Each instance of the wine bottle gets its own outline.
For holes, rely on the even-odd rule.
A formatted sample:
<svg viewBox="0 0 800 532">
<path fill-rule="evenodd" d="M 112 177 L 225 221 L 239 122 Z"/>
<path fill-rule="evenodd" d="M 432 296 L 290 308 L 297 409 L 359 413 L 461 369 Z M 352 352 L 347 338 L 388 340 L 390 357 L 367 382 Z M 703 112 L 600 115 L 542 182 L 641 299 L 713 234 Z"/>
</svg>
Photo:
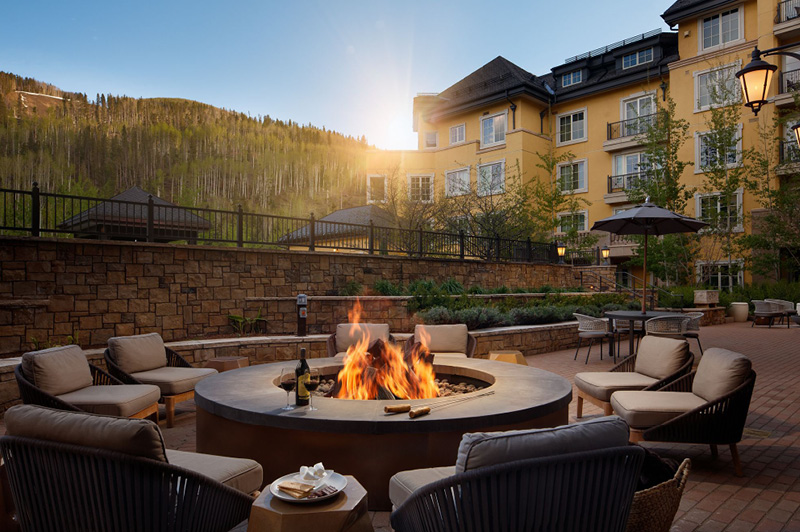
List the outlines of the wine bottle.
<svg viewBox="0 0 800 532">
<path fill-rule="evenodd" d="M 301 347 L 300 354 L 300 359 L 295 370 L 296 379 L 295 396 L 295 402 L 297 406 L 307 406 L 309 403 L 310 393 L 306 387 L 305 383 L 310 379 L 310 369 L 306 360 L 306 349 Z"/>
</svg>

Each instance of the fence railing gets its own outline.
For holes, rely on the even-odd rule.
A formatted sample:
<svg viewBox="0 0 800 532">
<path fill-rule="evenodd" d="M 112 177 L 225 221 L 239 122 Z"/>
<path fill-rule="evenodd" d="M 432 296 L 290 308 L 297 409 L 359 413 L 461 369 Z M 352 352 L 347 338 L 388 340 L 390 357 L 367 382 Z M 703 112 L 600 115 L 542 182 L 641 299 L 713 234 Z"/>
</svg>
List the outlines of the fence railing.
<svg viewBox="0 0 800 532">
<path fill-rule="evenodd" d="M 648 174 L 643 171 L 638 172 L 634 172 L 626 174 L 608 176 L 608 193 L 612 193 L 626 191 L 633 189 L 637 181 L 648 179 Z"/>
<path fill-rule="evenodd" d="M 658 113 L 651 114 L 607 124 L 607 140 L 610 140 L 643 134 L 647 132 L 648 127 L 654 123 Z"/>
<path fill-rule="evenodd" d="M 281 249 L 344 250 L 375 254 L 398 254 L 421 257 L 557 263 L 559 259 L 555 243 L 472 235 L 464 232 L 450 233 L 417 229 L 405 229 L 367 224 L 342 223 L 315 219 L 313 213 L 308 219 L 243 212 L 241 205 L 234 211 L 172 205 L 151 196 L 144 202 L 97 198 L 42 192 L 35 183 L 31 191 L 0 189 L 0 235 L 41 236 L 68 238 L 112 239 L 151 242 L 167 242 Z M 574 252 L 583 254 L 582 262 L 590 261 L 586 252 Z"/>
<path fill-rule="evenodd" d="M 777 9 L 777 13 L 775 21 L 777 23 L 785 22 L 800 17 L 800 0 L 786 0 L 778 3 Z"/>
<path fill-rule="evenodd" d="M 800 149 L 795 141 L 781 140 L 779 147 L 779 161 L 781 164 L 788 163 L 795 163 L 800 162 Z"/>
<path fill-rule="evenodd" d="M 800 89 L 800 69 L 793 70 L 780 72 L 779 78 L 780 84 L 780 93 L 789 93 Z M 797 0 L 799 7 L 800 5 L 800 0 Z"/>
</svg>

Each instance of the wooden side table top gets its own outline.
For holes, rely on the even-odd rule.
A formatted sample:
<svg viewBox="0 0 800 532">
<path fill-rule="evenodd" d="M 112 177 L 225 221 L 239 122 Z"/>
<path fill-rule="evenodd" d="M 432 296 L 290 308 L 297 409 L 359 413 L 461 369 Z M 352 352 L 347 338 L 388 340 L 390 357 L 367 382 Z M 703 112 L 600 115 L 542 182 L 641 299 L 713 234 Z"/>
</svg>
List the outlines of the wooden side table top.
<svg viewBox="0 0 800 532">
<path fill-rule="evenodd" d="M 518 364 L 521 365 L 528 365 L 527 361 L 520 350 L 491 350 L 488 355 L 488 359 L 492 360 Z"/>
<path fill-rule="evenodd" d="M 324 532 L 374 532 L 367 509 L 367 492 L 353 476 L 347 476 L 347 485 L 342 493 L 328 500 L 317 503 L 297 504 L 289 503 L 273 497 L 267 485 L 254 503 L 251 510 L 247 532 L 301 532 L 305 531 Z"/>
</svg>

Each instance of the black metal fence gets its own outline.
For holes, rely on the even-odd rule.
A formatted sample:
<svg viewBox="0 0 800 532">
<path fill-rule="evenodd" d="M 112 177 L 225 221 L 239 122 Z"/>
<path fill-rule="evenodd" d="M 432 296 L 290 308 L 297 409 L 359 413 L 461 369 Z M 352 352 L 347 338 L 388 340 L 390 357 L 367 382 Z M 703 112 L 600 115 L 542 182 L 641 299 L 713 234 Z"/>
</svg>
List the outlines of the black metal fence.
<svg viewBox="0 0 800 532">
<path fill-rule="evenodd" d="M 607 124 L 607 140 L 612 140 L 631 136 L 640 135 L 646 133 L 650 125 L 654 124 L 657 114 L 651 114 L 616 122 Z"/>
<path fill-rule="evenodd" d="M 557 263 L 559 259 L 555 243 L 471 235 L 464 232 L 452 233 L 422 230 L 411 230 L 367 224 L 332 222 L 315 219 L 313 213 L 308 219 L 243 212 L 242 207 L 232 211 L 172 205 L 150 196 L 146 202 L 125 201 L 42 192 L 35 183 L 31 191 L 0 189 L 0 235 L 9 235 L 180 243 L 280 249 L 343 250 L 372 254 L 399 255 L 439 258 Z M 581 263 L 591 263 L 597 252 L 574 252 Z"/>
<path fill-rule="evenodd" d="M 800 17 L 800 0 L 786 0 L 778 3 L 775 22 L 779 23 Z"/>
<path fill-rule="evenodd" d="M 800 69 L 794 69 L 796 70 L 782 71 L 779 76 L 780 84 L 780 93 L 789 93 L 800 89 Z M 798 2 L 798 6 L 800 6 L 800 0 L 795 0 Z"/>
<path fill-rule="evenodd" d="M 638 181 L 648 179 L 648 173 L 641 171 L 625 174 L 608 176 L 608 193 L 612 193 L 632 190 Z"/>
<path fill-rule="evenodd" d="M 781 164 L 790 163 L 796 163 L 800 162 L 800 149 L 795 141 L 784 140 L 780 142 L 779 149 L 779 161 Z"/>
</svg>

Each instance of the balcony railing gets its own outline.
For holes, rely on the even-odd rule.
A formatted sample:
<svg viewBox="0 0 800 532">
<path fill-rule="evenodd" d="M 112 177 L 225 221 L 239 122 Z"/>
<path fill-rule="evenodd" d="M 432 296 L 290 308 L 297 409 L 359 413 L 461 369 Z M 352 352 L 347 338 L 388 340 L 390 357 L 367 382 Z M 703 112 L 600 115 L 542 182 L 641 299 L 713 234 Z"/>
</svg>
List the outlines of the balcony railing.
<svg viewBox="0 0 800 532">
<path fill-rule="evenodd" d="M 790 163 L 795 163 L 800 162 L 800 149 L 795 141 L 784 140 L 780 142 L 779 161 L 781 164 Z"/>
<path fill-rule="evenodd" d="M 800 89 L 800 69 L 780 72 L 780 83 L 781 93 L 789 93 Z M 796 1 L 800 2 L 800 0 Z"/>
<path fill-rule="evenodd" d="M 780 23 L 800 17 L 800 0 L 786 0 L 778 3 L 777 10 L 776 23 Z"/>
<path fill-rule="evenodd" d="M 638 180 L 647 179 L 647 174 L 641 171 L 627 174 L 608 176 L 608 194 L 613 193 L 631 190 L 635 185 Z"/>
<path fill-rule="evenodd" d="M 610 140 L 643 134 L 647 132 L 648 127 L 654 123 L 656 113 L 651 114 L 616 122 L 607 124 L 607 139 Z"/>
</svg>

